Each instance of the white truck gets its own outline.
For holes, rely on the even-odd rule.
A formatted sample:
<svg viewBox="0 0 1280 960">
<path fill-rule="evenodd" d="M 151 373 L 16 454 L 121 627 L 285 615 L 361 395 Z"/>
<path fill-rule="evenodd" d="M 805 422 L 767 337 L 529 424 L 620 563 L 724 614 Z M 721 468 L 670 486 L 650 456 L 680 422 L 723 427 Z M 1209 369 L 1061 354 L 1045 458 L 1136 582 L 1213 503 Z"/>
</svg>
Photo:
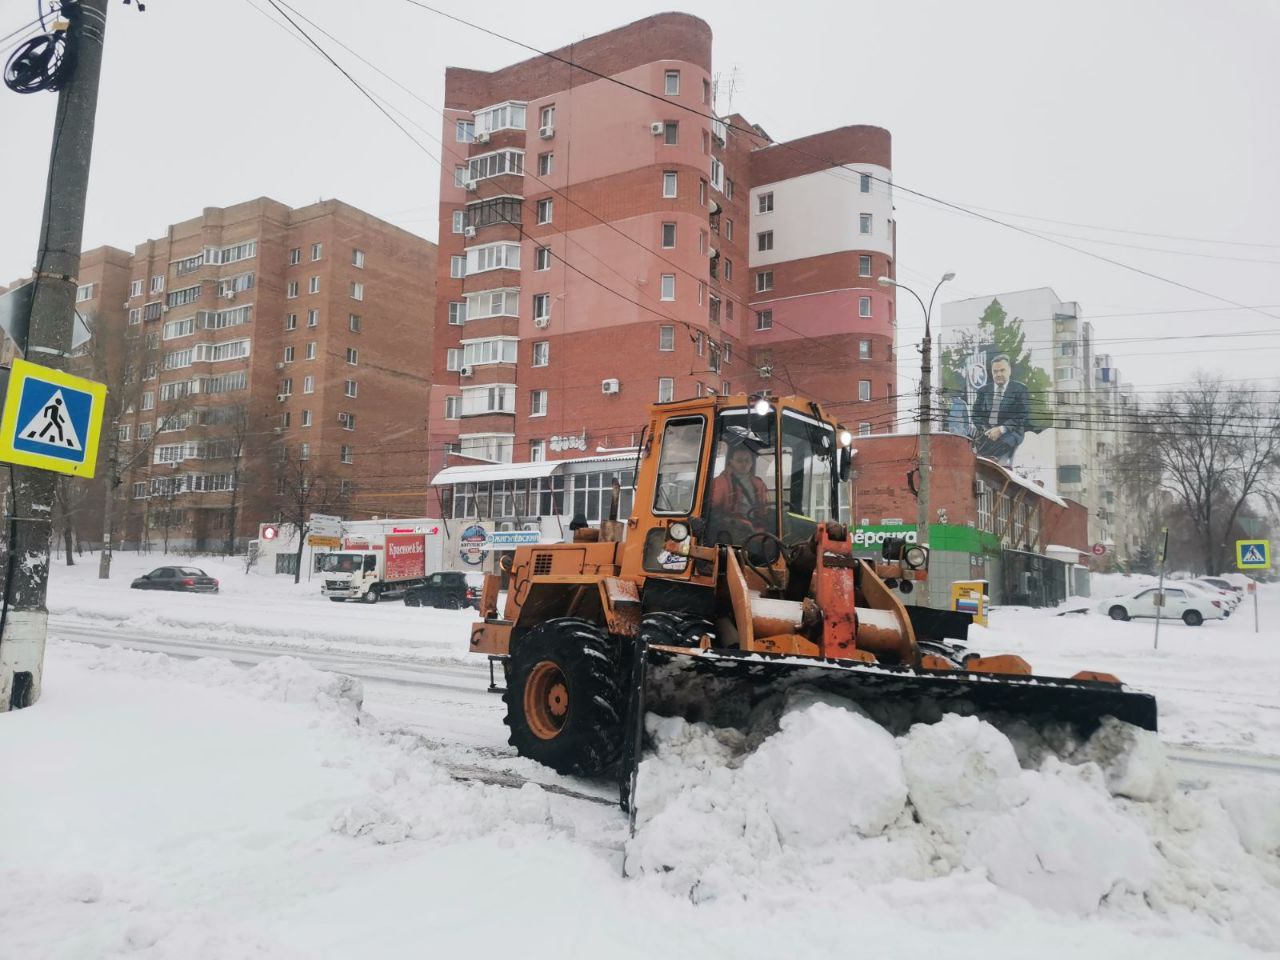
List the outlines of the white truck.
<svg viewBox="0 0 1280 960">
<path fill-rule="evenodd" d="M 427 575 L 426 538 L 422 533 L 388 533 L 381 536 L 346 540 L 342 549 L 322 556 L 318 567 L 323 578 L 322 593 L 333 601 L 358 600 L 368 603 L 377 603 L 381 598 L 401 595 L 410 588 L 424 583 Z"/>
</svg>

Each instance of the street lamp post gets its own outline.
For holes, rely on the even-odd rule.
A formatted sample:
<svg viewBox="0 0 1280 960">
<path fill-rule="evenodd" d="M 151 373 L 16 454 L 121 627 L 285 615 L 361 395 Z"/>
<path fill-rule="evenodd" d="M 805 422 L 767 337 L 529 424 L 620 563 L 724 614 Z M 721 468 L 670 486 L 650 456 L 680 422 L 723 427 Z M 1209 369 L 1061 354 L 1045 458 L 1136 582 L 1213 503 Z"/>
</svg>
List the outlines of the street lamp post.
<svg viewBox="0 0 1280 960">
<path fill-rule="evenodd" d="M 921 348 L 922 359 L 919 404 L 919 458 L 920 482 L 917 500 L 917 543 L 924 545 L 928 543 L 930 516 L 931 464 L 930 453 L 932 364 L 931 312 L 938 291 L 943 283 L 954 279 L 955 272 L 946 272 L 934 288 L 927 306 L 915 291 L 889 277 L 879 277 L 878 282 L 881 286 L 902 289 L 911 294 L 920 305 L 925 319 L 924 337 Z M 922 607 L 929 604 L 928 578 L 921 582 L 921 594 L 917 601 Z"/>
</svg>

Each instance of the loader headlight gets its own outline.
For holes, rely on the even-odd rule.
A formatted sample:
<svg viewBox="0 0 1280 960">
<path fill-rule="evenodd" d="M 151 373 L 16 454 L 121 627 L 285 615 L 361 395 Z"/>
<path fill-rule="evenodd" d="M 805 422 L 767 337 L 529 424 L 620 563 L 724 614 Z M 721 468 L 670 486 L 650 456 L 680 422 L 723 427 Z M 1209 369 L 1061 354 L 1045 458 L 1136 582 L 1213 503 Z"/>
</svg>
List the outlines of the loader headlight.
<svg viewBox="0 0 1280 960">
<path fill-rule="evenodd" d="M 766 416 L 773 410 L 767 398 L 761 396 L 752 403 L 752 412 L 758 416 Z"/>
<path fill-rule="evenodd" d="M 850 447 L 853 441 L 853 435 L 849 430 L 845 429 L 839 432 L 838 437 L 838 442 L 841 447 Z"/>
<path fill-rule="evenodd" d="M 922 547 L 917 545 L 908 547 L 903 553 L 903 560 L 907 566 L 913 569 L 920 569 L 927 565 L 927 551 Z"/>
<path fill-rule="evenodd" d="M 690 534 L 689 526 L 685 523 L 680 521 L 675 521 L 668 526 L 667 533 L 668 538 L 673 541 L 680 542 L 687 540 Z"/>
</svg>

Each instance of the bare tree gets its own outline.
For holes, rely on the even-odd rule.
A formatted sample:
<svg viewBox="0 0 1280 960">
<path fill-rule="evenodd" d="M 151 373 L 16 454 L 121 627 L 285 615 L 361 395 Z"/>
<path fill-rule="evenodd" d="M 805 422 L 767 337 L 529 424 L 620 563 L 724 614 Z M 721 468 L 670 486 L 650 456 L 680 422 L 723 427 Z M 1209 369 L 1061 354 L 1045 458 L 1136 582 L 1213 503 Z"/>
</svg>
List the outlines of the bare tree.
<svg viewBox="0 0 1280 960">
<path fill-rule="evenodd" d="M 1174 518 L 1185 519 L 1192 554 L 1205 572 L 1216 573 L 1225 568 L 1229 554 L 1228 543 L 1239 521 L 1248 515 L 1251 500 L 1277 504 L 1277 481 L 1280 477 L 1280 403 L 1247 386 L 1225 386 L 1217 377 L 1201 373 L 1192 385 L 1162 396 L 1131 431 L 1117 465 L 1128 483 L 1157 485 L 1173 494 Z"/>
<path fill-rule="evenodd" d="M 227 516 L 227 534 L 225 551 L 228 556 L 235 555 L 237 512 L 239 505 L 239 490 L 244 477 L 243 458 L 246 441 L 250 433 L 250 420 L 248 406 L 243 403 L 238 403 L 227 409 L 229 452 L 232 462 L 230 494 Z"/>
<path fill-rule="evenodd" d="M 292 524 L 297 533 L 297 546 L 295 558 L 295 583 L 300 581 L 302 555 L 311 515 L 315 513 L 343 512 L 349 494 L 339 478 L 318 468 L 311 456 L 308 444 L 280 444 L 276 459 L 277 507 L 280 518 L 284 523 Z"/>
</svg>

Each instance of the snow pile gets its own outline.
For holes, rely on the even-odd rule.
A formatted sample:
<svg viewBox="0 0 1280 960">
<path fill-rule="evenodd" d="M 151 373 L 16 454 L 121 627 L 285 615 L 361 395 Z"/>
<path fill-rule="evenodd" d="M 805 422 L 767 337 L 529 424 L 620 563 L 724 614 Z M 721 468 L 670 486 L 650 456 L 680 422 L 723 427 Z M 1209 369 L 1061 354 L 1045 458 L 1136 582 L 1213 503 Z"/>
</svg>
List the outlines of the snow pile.
<svg viewBox="0 0 1280 960">
<path fill-rule="evenodd" d="M 966 875 L 977 879 L 985 897 L 1013 897 L 1058 915 L 1136 920 L 1190 933 L 1210 933 L 1222 926 L 1250 946 L 1280 948 L 1280 813 L 1273 797 L 1237 792 L 1224 801 L 1212 794 L 1178 793 L 1157 736 L 1119 724 L 1105 724 L 1085 743 L 1060 756 L 1039 743 L 1016 750 L 1011 738 L 983 719 L 950 715 L 895 738 L 852 705 L 833 698 L 794 698 L 784 707 L 775 732 L 758 742 L 747 733 L 650 715 L 646 723 L 654 750 L 642 763 L 637 790 L 638 829 L 626 852 L 626 872 L 695 902 L 742 901 L 764 909 L 811 896 L 857 902 L 908 880 L 951 885 Z"/>
</svg>

